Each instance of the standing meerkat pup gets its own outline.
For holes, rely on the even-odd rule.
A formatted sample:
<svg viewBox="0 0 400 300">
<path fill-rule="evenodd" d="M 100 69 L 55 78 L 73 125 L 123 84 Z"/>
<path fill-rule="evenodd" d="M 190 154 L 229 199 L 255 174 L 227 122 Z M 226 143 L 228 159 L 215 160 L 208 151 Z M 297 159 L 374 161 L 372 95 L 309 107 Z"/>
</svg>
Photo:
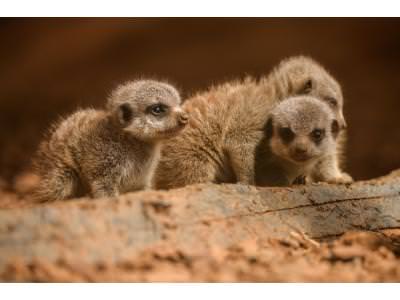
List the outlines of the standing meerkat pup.
<svg viewBox="0 0 400 300">
<path fill-rule="evenodd" d="M 289 98 L 278 104 L 272 111 L 265 128 L 266 132 L 265 138 L 259 145 L 257 154 L 265 158 L 256 165 L 257 183 L 266 186 L 286 186 L 297 182 L 300 178 L 304 178 L 308 181 L 315 182 L 322 181 L 336 183 L 347 183 L 352 181 L 350 177 L 341 173 L 336 159 L 337 155 L 337 138 L 339 131 L 339 123 L 328 105 L 310 96 L 299 96 Z M 324 167 L 320 168 L 322 162 Z"/>
<path fill-rule="evenodd" d="M 285 59 L 266 77 L 261 78 L 258 82 L 250 78 L 240 81 L 235 81 L 212 88 L 185 101 L 184 107 L 191 115 L 190 121 L 185 131 L 180 135 L 166 142 L 163 148 L 160 163 L 157 168 L 155 176 L 156 187 L 166 189 L 197 183 L 212 182 L 219 183 L 223 182 L 252 184 L 256 184 L 255 171 L 256 160 L 255 153 L 258 145 L 264 137 L 264 128 L 270 111 L 276 104 L 289 97 L 297 95 L 308 95 L 313 96 L 328 104 L 339 123 L 339 128 L 344 129 L 346 125 L 343 115 L 343 98 L 340 86 L 324 68 L 312 59 L 301 56 Z M 340 150 L 345 142 L 343 130 L 339 130 L 337 160 L 340 160 Z M 256 159 L 264 159 L 262 156 Z"/>
<path fill-rule="evenodd" d="M 37 191 L 37 196 L 42 200 L 62 200 L 81 196 L 88 194 L 93 197 L 117 196 L 121 193 L 150 188 L 155 167 L 158 162 L 161 142 L 178 134 L 185 126 L 188 120 L 188 116 L 180 107 L 181 99 L 176 89 L 169 84 L 150 80 L 141 80 L 128 82 L 116 88 L 108 99 L 106 110 L 87 109 L 78 111 L 54 126 L 50 132 L 48 139 L 40 144 L 35 165 L 41 179 L 40 185 Z"/>
</svg>

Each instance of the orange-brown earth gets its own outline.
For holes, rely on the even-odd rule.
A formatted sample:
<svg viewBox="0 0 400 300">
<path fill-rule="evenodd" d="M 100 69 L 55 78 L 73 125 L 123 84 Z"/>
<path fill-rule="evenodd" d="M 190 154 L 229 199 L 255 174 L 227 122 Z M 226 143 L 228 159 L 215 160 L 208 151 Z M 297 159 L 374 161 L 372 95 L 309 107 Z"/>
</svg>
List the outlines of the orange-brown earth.
<svg viewBox="0 0 400 300">
<path fill-rule="evenodd" d="M 1 281 L 58 282 L 400 282 L 400 230 L 389 230 L 381 233 L 371 232 L 350 232 L 335 240 L 327 242 L 311 241 L 299 235 L 286 239 L 248 240 L 226 248 L 216 247 L 200 256 L 190 254 L 168 243 L 150 247 L 128 258 L 115 262 L 110 259 L 104 258 L 92 263 L 78 263 L 72 258 L 60 258 L 55 262 L 50 262 L 43 258 L 26 262 L 14 257 L 0 275 Z"/>
<path fill-rule="evenodd" d="M 297 282 L 400 282 L 400 237 L 399 232 L 395 233 L 350 232 L 333 242 L 316 243 L 300 239 L 287 240 L 283 239 L 271 239 L 259 242 L 253 240 L 244 242 L 228 248 L 216 248 L 203 256 L 193 256 L 172 245 L 161 245 L 157 247 L 152 247 L 128 259 L 114 263 L 106 259 L 98 261 L 92 264 L 78 264 L 70 259 L 60 259 L 54 263 L 50 263 L 45 260 L 36 260 L 27 264 L 17 259 L 11 262 L 1 275 L 1 279 L 7 281 L 62 282 L 118 282 L 122 281 L 139 282 Z"/>
<path fill-rule="evenodd" d="M 252 220 L 231 217 L 219 232 L 213 232 L 213 226 L 218 226 L 218 216 L 208 210 L 211 202 L 207 199 L 209 207 L 192 201 L 191 195 L 203 190 L 207 190 L 209 186 L 191 187 L 169 192 L 149 192 L 129 194 L 118 199 L 81 199 L 43 204 L 33 203 L 28 194 L 38 181 L 32 174 L 26 174 L 17 179 L 13 187 L 1 187 L 0 200 L 0 251 L 2 257 L 0 265 L 0 281 L 66 282 L 117 282 L 124 281 L 235 282 L 400 282 L 400 229 L 391 229 L 380 231 L 349 231 L 342 235 L 325 239 L 312 239 L 298 231 L 290 231 L 286 237 L 270 237 L 263 232 L 255 232 L 251 225 L 238 229 L 238 222 L 251 223 Z M 176 214 L 197 210 L 203 227 L 193 233 L 198 236 L 188 238 L 184 231 L 179 231 L 186 217 Z M 154 210 L 146 210 L 144 205 L 139 208 L 150 222 L 150 228 L 142 220 L 130 222 L 125 210 L 135 219 L 137 211 L 131 206 L 142 199 L 153 205 Z M 219 188 L 233 201 L 240 200 L 238 193 L 255 192 L 257 188 L 236 187 L 231 185 Z M 156 233 L 161 223 L 166 229 L 157 237 L 152 237 L 140 247 L 131 246 L 136 243 L 135 234 Z M 221 207 L 217 204 L 214 209 L 223 215 L 227 212 L 221 201 Z M 286 189 L 275 189 L 274 193 L 284 196 Z M 239 211 L 245 209 L 234 204 L 230 209 Z M 222 201 L 221 195 L 209 193 L 210 197 L 214 196 Z M 187 242 L 183 243 L 178 234 L 184 235 Z M 7 215 L 14 216 L 10 221 L 5 220 Z M 164 199 L 171 199 L 170 203 L 165 203 Z M 148 239 L 142 236 L 137 241 Z M 180 201 L 187 201 L 180 207 Z M 237 239 L 238 234 L 244 238 Z M 263 230 L 258 223 L 257 228 Z M 321 188 L 331 188 L 327 185 Z M 252 203 L 256 208 L 258 203 Z"/>
</svg>

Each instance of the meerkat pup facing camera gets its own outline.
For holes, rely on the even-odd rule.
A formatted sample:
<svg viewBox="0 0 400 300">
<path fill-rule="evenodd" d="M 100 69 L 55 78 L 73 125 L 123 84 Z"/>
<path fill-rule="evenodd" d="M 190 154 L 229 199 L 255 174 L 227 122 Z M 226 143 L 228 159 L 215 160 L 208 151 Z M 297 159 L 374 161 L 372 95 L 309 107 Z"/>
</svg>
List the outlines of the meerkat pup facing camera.
<svg viewBox="0 0 400 300">
<path fill-rule="evenodd" d="M 188 116 L 180 107 L 181 101 L 180 96 L 176 89 L 170 85 L 162 82 L 147 80 L 140 80 L 125 83 L 116 88 L 110 96 L 105 110 L 86 109 L 80 110 L 53 126 L 48 138 L 40 144 L 37 157 L 34 163 L 41 180 L 36 196 L 41 200 L 60 200 L 83 196 L 88 194 L 93 197 L 115 196 L 125 192 L 151 188 L 153 172 L 158 162 L 161 142 L 178 134 L 185 126 L 188 120 Z"/>
<path fill-rule="evenodd" d="M 273 70 L 267 78 L 275 88 L 278 96 L 279 102 L 289 97 L 299 95 L 305 95 L 314 97 L 327 104 L 333 113 L 338 123 L 340 129 L 336 139 L 336 160 L 341 170 L 345 162 L 345 158 L 344 154 L 346 145 L 347 135 L 347 125 L 343 114 L 344 100 L 342 89 L 340 85 L 324 67 L 310 57 L 302 56 L 295 56 L 282 60 Z M 330 161 L 323 160 L 317 163 L 319 169 L 331 168 L 324 165 Z M 348 174 L 341 171 L 346 178 L 351 178 Z"/>
<path fill-rule="evenodd" d="M 316 98 L 306 96 L 290 97 L 278 104 L 271 112 L 265 128 L 266 136 L 264 141 L 259 144 L 257 155 L 264 157 L 256 167 L 257 177 L 257 184 L 265 186 L 283 186 L 298 182 L 299 178 L 305 177 L 307 181 L 316 182 L 322 181 L 334 183 L 347 183 L 352 181 L 351 177 L 340 171 L 337 159 L 337 139 L 340 128 L 338 121 L 329 106 Z"/>
</svg>

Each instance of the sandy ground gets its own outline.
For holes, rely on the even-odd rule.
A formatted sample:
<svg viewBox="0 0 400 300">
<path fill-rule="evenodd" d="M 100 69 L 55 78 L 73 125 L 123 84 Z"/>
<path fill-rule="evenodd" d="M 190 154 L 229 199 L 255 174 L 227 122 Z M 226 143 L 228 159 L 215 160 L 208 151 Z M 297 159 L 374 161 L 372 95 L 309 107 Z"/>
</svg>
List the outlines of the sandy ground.
<svg viewBox="0 0 400 300">
<path fill-rule="evenodd" d="M 35 259 L 27 263 L 17 257 L 12 259 L 0 275 L 1 281 L 58 282 L 114 282 L 126 281 L 153 282 L 157 281 L 178 282 L 324 282 L 400 282 L 400 230 L 387 230 L 383 232 L 349 232 L 335 239 L 327 241 L 316 241 L 293 232 L 290 238 L 280 239 L 248 240 L 229 247 L 213 247 L 200 256 L 166 242 L 153 245 L 123 260 L 116 261 L 101 259 L 89 264 L 76 263 L 72 257 L 59 258 L 55 263 L 42 259 Z M 26 196 L 36 184 L 36 178 L 28 173 L 18 177 L 12 186 L 2 183 L 0 197 L 0 206 L 2 210 L 10 211 L 37 206 Z"/>
</svg>

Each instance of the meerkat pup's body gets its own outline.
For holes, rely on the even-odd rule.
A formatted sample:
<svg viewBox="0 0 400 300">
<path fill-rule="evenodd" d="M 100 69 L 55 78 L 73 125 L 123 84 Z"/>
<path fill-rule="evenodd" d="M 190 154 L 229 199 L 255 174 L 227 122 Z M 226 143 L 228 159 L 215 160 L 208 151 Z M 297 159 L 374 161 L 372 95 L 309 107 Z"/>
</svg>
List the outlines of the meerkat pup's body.
<svg viewBox="0 0 400 300">
<path fill-rule="evenodd" d="M 283 186 L 293 184 L 300 178 L 305 177 L 307 181 L 316 182 L 320 181 L 340 183 L 351 182 L 351 178 L 342 174 L 339 168 L 337 158 L 337 138 L 339 131 L 339 124 L 328 105 L 312 97 L 306 96 L 290 97 L 278 104 L 272 111 L 265 128 L 266 134 L 265 139 L 260 143 L 256 155 L 264 158 L 256 166 L 257 184 L 268 186 Z"/>
<path fill-rule="evenodd" d="M 171 137 L 179 133 L 187 123 L 187 116 L 180 107 L 180 97 L 177 91 L 171 86 L 161 82 L 146 80 L 140 80 L 127 83 L 118 87 L 109 98 L 106 110 L 87 109 L 78 111 L 54 126 L 47 140 L 41 143 L 35 163 L 36 168 L 41 178 L 41 182 L 37 193 L 40 200 L 59 200 L 72 198 L 88 194 L 93 197 L 114 196 L 122 193 L 151 187 L 153 173 L 159 158 L 160 144 L 163 140 Z"/>
<path fill-rule="evenodd" d="M 157 188 L 172 188 L 194 183 L 215 182 L 239 182 L 247 184 L 255 184 L 257 180 L 255 176 L 255 167 L 257 163 L 255 155 L 257 146 L 264 137 L 263 129 L 270 111 L 279 102 L 291 96 L 304 94 L 311 95 L 328 104 L 339 122 L 339 127 L 344 128 L 345 122 L 342 111 L 343 107 L 343 96 L 339 85 L 317 62 L 305 57 L 295 57 L 283 61 L 266 77 L 257 82 L 250 78 L 225 84 L 212 88 L 208 91 L 194 96 L 184 103 L 184 107 L 191 115 L 191 119 L 184 133 L 166 142 L 163 148 L 161 159 L 156 171 L 155 180 Z M 344 143 L 344 139 L 339 137 L 339 146 Z"/>
</svg>

